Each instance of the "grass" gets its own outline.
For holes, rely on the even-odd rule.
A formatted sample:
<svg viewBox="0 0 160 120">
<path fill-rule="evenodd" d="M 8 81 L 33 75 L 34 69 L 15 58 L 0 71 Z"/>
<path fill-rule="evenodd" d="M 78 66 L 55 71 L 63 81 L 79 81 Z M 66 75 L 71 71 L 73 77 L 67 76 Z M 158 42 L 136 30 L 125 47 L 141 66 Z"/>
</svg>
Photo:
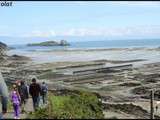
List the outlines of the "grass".
<svg viewBox="0 0 160 120">
<path fill-rule="evenodd" d="M 13 107 L 12 103 L 10 99 L 8 99 L 7 109 L 9 109 L 6 111 L 11 112 L 13 111 Z"/>
<path fill-rule="evenodd" d="M 95 118 L 99 119 L 104 117 L 103 114 L 102 105 L 100 101 L 98 100 L 97 96 L 91 93 L 81 91 L 81 92 L 68 95 L 58 96 L 52 95 L 50 93 L 49 98 L 49 103 L 47 108 L 40 109 L 34 113 L 29 116 L 29 118 L 44 119 L 48 118 L 55 119 L 84 119 L 82 118 L 91 119 L 95 119 Z"/>
</svg>

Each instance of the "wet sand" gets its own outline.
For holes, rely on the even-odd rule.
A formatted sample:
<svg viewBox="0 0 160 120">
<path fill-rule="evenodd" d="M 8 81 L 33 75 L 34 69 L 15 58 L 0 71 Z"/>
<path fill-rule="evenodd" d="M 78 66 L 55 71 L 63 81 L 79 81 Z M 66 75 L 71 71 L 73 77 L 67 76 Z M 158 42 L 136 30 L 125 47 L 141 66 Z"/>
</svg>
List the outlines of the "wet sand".
<svg viewBox="0 0 160 120">
<path fill-rule="evenodd" d="M 144 62 L 146 63 L 150 63 L 157 62 L 160 60 L 160 55 L 159 48 L 110 48 L 106 49 L 73 49 L 59 50 L 41 51 L 25 51 L 17 49 L 8 51 L 8 54 L 11 55 L 15 54 L 20 55 L 24 55 L 31 58 L 33 60 L 34 64 L 39 64 L 46 63 L 51 62 L 49 63 L 56 62 L 79 62 L 83 61 L 84 62 L 88 61 L 101 60 L 108 60 L 123 61 L 139 59 L 143 59 L 148 60 Z"/>
<path fill-rule="evenodd" d="M 63 88 L 72 89 L 78 89 L 85 90 L 98 93 L 101 97 L 104 104 L 115 104 L 119 105 L 119 103 L 125 104 L 129 104 L 131 103 L 139 106 L 143 109 L 147 111 L 148 113 L 144 112 L 146 116 L 143 116 L 140 112 L 139 115 L 131 113 L 127 113 L 120 109 L 119 111 L 113 111 L 113 109 L 104 109 L 104 113 L 106 114 L 106 118 L 115 117 L 122 118 L 126 118 L 127 115 L 131 118 L 148 118 L 149 111 L 149 95 L 151 89 L 155 89 L 155 91 L 159 92 L 160 80 L 160 66 L 159 59 L 154 60 L 154 56 L 155 57 L 159 56 L 159 51 L 151 49 L 144 49 L 134 50 L 128 51 L 128 49 L 122 50 L 115 50 L 116 54 L 112 55 L 112 59 L 102 59 L 98 57 L 103 55 L 98 52 L 97 50 L 96 53 L 99 56 L 93 56 L 99 58 L 92 60 L 86 60 L 85 58 L 87 54 L 90 56 L 88 52 L 87 52 L 82 56 L 85 60 L 78 59 L 75 55 L 77 52 L 74 51 L 74 54 L 70 55 L 71 53 L 67 51 L 50 52 L 42 52 L 50 56 L 54 53 L 64 56 L 65 53 L 67 57 L 68 56 L 68 61 L 64 59 L 58 62 L 57 61 L 37 62 L 42 60 L 32 57 L 31 56 L 32 61 L 29 61 L 24 64 L 18 65 L 17 60 L 13 60 L 8 65 L 1 67 L 3 75 L 7 81 L 18 79 L 23 79 L 30 83 L 31 77 L 38 77 L 39 82 L 46 81 L 48 84 L 50 89 L 65 89 Z M 111 71 L 94 71 L 83 74 L 64 74 L 68 68 L 69 72 L 73 68 L 78 70 L 89 69 L 90 65 L 92 69 L 98 64 L 115 65 L 129 64 L 133 64 L 133 67 L 128 69 L 123 70 Z M 110 51 L 106 54 L 106 58 L 110 58 L 107 56 L 112 53 Z M 77 60 L 69 59 L 69 58 L 74 56 Z M 159 100 L 158 95 L 156 95 L 154 99 Z M 11 65 L 16 61 L 17 66 Z M 57 68 L 65 68 L 65 70 L 61 69 L 62 70 L 57 70 Z M 119 58 L 123 53 L 123 57 L 120 59 L 114 59 Z M 159 111 L 155 114 L 160 116 L 160 112 Z M 137 54 L 144 57 L 137 57 L 136 59 Z M 131 108 L 127 108 L 129 112 Z M 127 56 L 126 55 L 130 56 L 130 60 Z M 89 52 L 94 53 L 93 50 Z M 80 55 L 86 51 L 83 51 Z M 129 54 L 130 51 L 133 54 Z M 150 59 L 144 59 L 146 58 L 152 58 Z M 109 114 L 113 112 L 115 114 Z M 124 57 L 126 59 L 121 59 Z M 139 108 L 139 110 L 144 111 Z M 149 56 L 147 55 L 152 54 Z"/>
</svg>

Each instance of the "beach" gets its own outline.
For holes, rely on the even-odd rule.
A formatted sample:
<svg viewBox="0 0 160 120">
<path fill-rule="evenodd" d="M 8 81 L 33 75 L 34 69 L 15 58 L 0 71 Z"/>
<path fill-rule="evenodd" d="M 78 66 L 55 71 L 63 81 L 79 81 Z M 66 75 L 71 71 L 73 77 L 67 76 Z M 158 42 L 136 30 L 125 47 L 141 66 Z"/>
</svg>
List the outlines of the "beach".
<svg viewBox="0 0 160 120">
<path fill-rule="evenodd" d="M 104 105 L 104 113 L 107 117 L 105 118 L 116 116 L 119 118 L 124 118 L 128 116 L 132 118 L 144 118 L 143 114 L 139 113 L 135 114 L 128 113 L 129 110 L 138 105 L 141 108 L 135 108 L 140 111 L 145 110 L 145 118 L 148 118 L 149 109 L 150 103 L 149 105 L 150 91 L 151 89 L 155 89 L 157 94 L 156 98 L 158 98 L 159 87 L 160 83 L 159 74 L 160 68 L 159 64 L 160 54 L 159 48 L 155 47 L 155 48 L 140 47 L 138 48 L 120 48 L 86 49 L 72 49 L 62 50 L 28 51 L 24 51 L 17 49 L 10 50 L 6 53 L 10 56 L 14 56 L 20 59 L 9 59 L 5 66 L 1 67 L 2 71 L 4 77 L 7 82 L 13 82 L 17 79 L 22 79 L 29 83 L 31 82 L 31 78 L 36 77 L 40 83 L 44 81 L 48 84 L 50 90 L 61 90 L 65 89 L 76 90 L 83 90 L 93 92 L 99 94 Z M 121 105 L 119 104 L 124 104 L 123 108 L 127 107 L 128 110 L 124 111 L 120 108 L 119 111 L 115 111 L 114 107 Z M 126 106 L 130 104 L 134 104 L 131 108 Z M 107 106 L 112 105 L 109 109 L 105 108 L 106 104 Z M 22 60 L 22 55 L 27 58 L 23 59 Z M 160 114 L 160 111 L 158 111 L 157 115 Z"/>
</svg>

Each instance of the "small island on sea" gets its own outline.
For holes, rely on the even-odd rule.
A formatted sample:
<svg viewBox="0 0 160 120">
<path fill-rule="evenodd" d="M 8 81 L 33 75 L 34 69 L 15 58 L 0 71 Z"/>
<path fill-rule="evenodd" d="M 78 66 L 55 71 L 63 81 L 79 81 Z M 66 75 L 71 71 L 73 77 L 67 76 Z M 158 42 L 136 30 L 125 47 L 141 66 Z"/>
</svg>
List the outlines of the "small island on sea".
<svg viewBox="0 0 160 120">
<path fill-rule="evenodd" d="M 60 40 L 60 42 L 55 41 L 51 40 L 53 41 L 48 41 L 37 43 L 30 43 L 26 45 L 28 46 L 69 46 L 70 44 L 65 40 Z"/>
</svg>

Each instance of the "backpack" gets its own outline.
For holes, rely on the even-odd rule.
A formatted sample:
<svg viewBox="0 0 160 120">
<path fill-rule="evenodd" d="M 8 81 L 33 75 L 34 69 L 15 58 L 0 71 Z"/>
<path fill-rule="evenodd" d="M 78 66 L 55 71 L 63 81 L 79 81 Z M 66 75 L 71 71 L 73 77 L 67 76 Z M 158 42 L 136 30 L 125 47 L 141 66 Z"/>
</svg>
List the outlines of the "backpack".
<svg viewBox="0 0 160 120">
<path fill-rule="evenodd" d="M 41 90 L 42 94 L 46 94 L 47 93 L 47 89 L 48 90 L 46 85 L 42 85 L 42 86 Z"/>
<path fill-rule="evenodd" d="M 20 88 L 20 94 L 22 98 L 27 99 L 28 97 L 28 93 L 27 86 L 26 85 L 22 85 Z"/>
</svg>

